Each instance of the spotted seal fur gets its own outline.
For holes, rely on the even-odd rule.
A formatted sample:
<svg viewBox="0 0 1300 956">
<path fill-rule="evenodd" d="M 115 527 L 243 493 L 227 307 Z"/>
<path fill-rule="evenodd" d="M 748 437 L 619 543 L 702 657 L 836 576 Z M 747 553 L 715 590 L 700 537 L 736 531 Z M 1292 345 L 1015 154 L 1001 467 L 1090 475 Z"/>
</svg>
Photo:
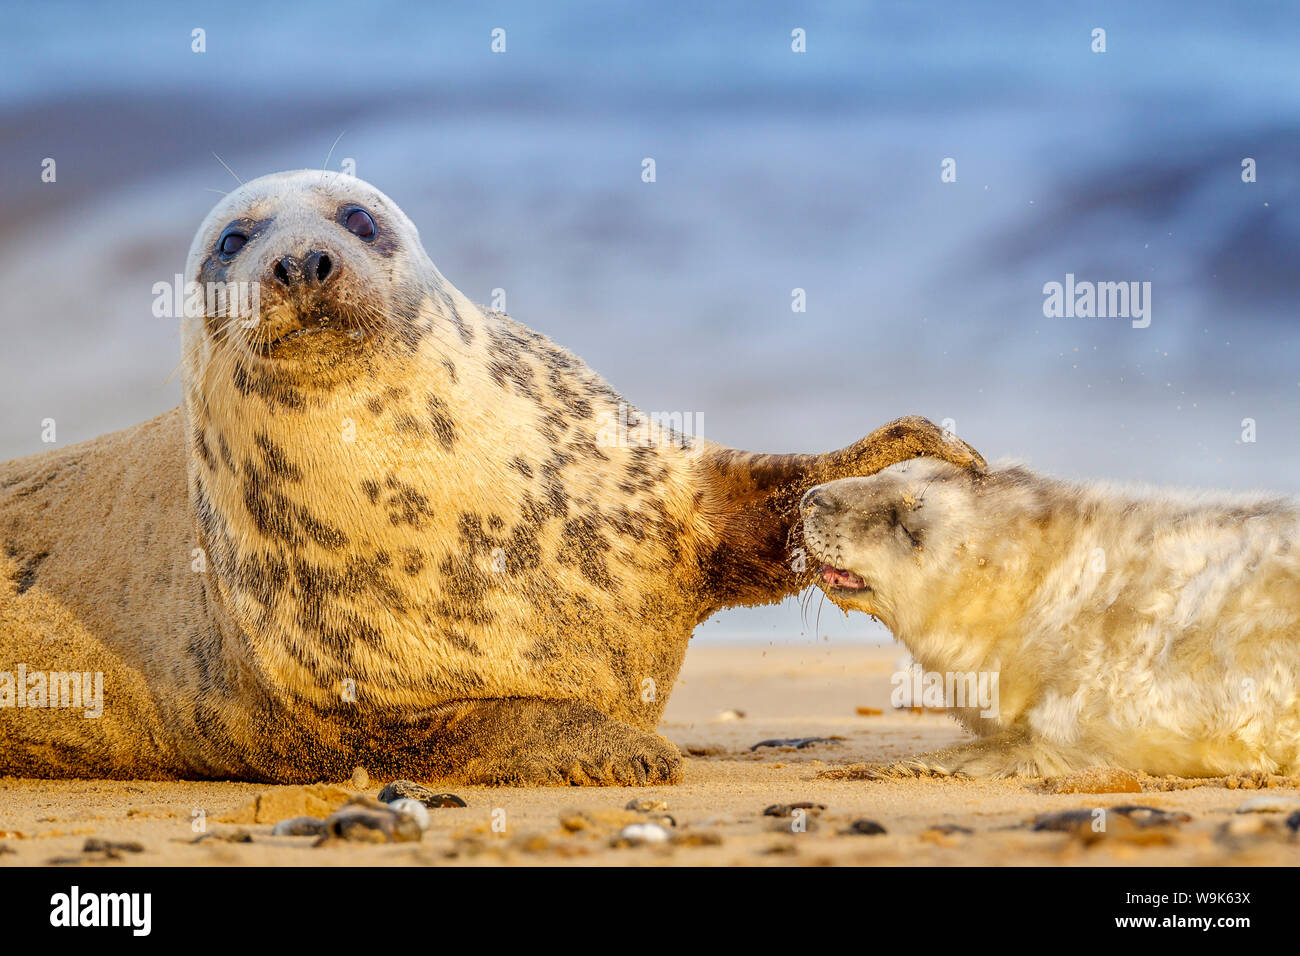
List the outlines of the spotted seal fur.
<svg viewBox="0 0 1300 956">
<path fill-rule="evenodd" d="M 899 419 L 840 451 L 825 455 L 754 455 L 679 435 L 650 422 L 573 354 L 506 316 L 475 306 L 440 274 L 423 250 L 415 227 L 394 202 L 358 178 L 301 170 L 250 181 L 219 202 L 194 236 L 185 277 L 204 293 L 183 322 L 183 406 L 131 429 L 0 466 L 0 654 L 33 670 L 104 673 L 104 716 L 91 720 L 69 710 L 0 708 L 0 772 L 34 776 L 227 778 L 286 782 L 345 779 L 360 764 L 374 776 L 511 784 L 646 784 L 678 781 L 681 754 L 655 731 L 694 627 L 721 607 L 774 602 L 808 583 L 786 553 L 800 495 L 816 483 L 927 454 L 970 465 L 979 455 L 923 419 Z M 258 290 L 255 309 L 237 294 L 240 282 Z M 630 436 L 609 430 L 623 416 L 634 427 Z"/>
</svg>

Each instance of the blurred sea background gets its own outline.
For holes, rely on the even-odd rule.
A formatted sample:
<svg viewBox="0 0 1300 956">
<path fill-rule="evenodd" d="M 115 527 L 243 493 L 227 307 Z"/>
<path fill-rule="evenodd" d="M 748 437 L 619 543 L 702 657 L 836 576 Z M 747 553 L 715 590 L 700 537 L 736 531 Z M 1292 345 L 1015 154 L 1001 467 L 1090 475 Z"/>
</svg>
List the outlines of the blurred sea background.
<svg viewBox="0 0 1300 956">
<path fill-rule="evenodd" d="M 150 418 L 179 402 L 177 330 L 151 313 L 153 284 L 180 273 L 194 228 L 232 179 L 214 151 L 242 178 L 293 168 L 348 161 L 410 214 L 439 270 L 477 302 L 504 288 L 509 313 L 575 351 L 644 410 L 702 414 L 705 437 L 756 451 L 821 451 L 839 447 L 902 413 L 947 420 L 990 459 L 1011 456 L 1067 477 L 1300 491 L 1300 17 L 1295 3 L 1182 1 L 1137 3 L 672 3 L 323 3 L 297 5 L 69 2 L 4 6 L 0 111 L 1 458 L 42 451 L 41 420 L 55 418 L 60 446 Z M 723 612 L 699 628 L 696 641 L 800 642 L 889 638 L 866 616 L 847 617 L 814 595 L 807 615 L 796 604 Z M 1043 285 L 1077 279 L 1152 283 L 1151 326 L 1137 330 L 1125 319 L 1045 318 Z M 41 183 L 43 158 L 57 160 L 57 183 Z M 1243 158 L 1256 160 L 1258 182 L 1242 183 Z M 957 182 L 940 182 L 943 159 L 956 160 Z M 1091 52 L 1093 28 L 1106 29 L 1106 53 Z M 792 313 L 792 289 L 806 290 L 807 312 Z M 206 30 L 206 53 L 191 52 L 193 29 Z M 490 51 L 493 29 L 505 29 L 506 53 Z M 791 52 L 793 29 L 806 31 L 806 53 Z M 656 182 L 641 181 L 644 157 L 656 160 Z M 1245 418 L 1254 419 L 1257 441 L 1242 442 Z"/>
</svg>

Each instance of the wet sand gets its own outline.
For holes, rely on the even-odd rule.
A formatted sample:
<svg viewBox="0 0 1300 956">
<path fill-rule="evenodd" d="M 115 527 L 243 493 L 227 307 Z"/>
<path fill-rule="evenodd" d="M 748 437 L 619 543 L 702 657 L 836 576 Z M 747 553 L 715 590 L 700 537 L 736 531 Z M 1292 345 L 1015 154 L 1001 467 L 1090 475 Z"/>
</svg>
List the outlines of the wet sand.
<svg viewBox="0 0 1300 956">
<path fill-rule="evenodd" d="M 281 807 L 293 807 L 303 799 L 303 789 L 242 783 L 0 780 L 0 865 L 398 865 L 824 865 L 1068 865 L 1289 864 L 1300 860 L 1300 844 L 1285 826 L 1286 813 L 1236 814 L 1237 806 L 1262 795 L 1253 779 L 1171 790 L 1181 782 L 1144 779 L 1145 793 L 1057 794 L 1037 780 L 983 782 L 938 780 L 876 782 L 819 778 L 819 772 L 864 762 L 884 761 L 961 740 L 962 731 L 944 714 L 895 711 L 889 705 L 890 676 L 900 656 L 898 647 L 822 644 L 797 646 L 694 646 L 660 729 L 687 754 L 685 781 L 678 787 L 494 789 L 428 782 L 434 789 L 455 791 L 469 806 L 430 810 L 431 826 L 418 843 L 314 845 L 315 837 L 271 837 L 271 822 L 242 822 L 255 798 L 270 791 Z M 1094 810 L 1134 804 L 1191 816 L 1186 822 L 1142 827 L 1111 811 L 1105 833 L 1093 830 Z M 629 821 L 658 819 L 671 816 L 668 843 L 618 847 L 616 836 Z M 1086 810 L 1088 821 L 1074 832 L 1033 830 L 1026 825 L 1042 814 Z M 829 737 L 832 741 L 801 748 L 750 748 L 763 739 Z M 88 838 L 138 844 L 140 850 L 82 853 Z M 799 817 L 763 815 L 770 804 L 822 804 Z M 641 814 L 623 809 L 631 800 L 666 802 L 667 809 Z M 1300 799 L 1300 790 L 1275 779 L 1265 794 Z M 387 781 L 373 780 L 360 790 L 348 783 L 339 789 L 374 796 Z M 884 834 L 850 833 L 855 820 L 878 823 Z"/>
</svg>

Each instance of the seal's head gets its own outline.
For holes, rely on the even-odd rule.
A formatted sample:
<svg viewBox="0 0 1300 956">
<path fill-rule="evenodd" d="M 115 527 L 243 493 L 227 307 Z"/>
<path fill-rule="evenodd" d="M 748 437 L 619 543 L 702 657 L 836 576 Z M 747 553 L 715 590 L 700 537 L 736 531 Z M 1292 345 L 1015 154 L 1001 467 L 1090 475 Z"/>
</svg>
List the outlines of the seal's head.
<svg viewBox="0 0 1300 956">
<path fill-rule="evenodd" d="M 377 353 L 413 348 L 432 318 L 421 311 L 422 304 L 437 300 L 441 278 L 425 255 L 415 226 L 395 203 L 374 187 L 354 177 L 315 169 L 261 176 L 229 194 L 209 213 L 193 240 L 187 263 L 188 294 L 203 296 L 197 308 L 187 308 L 186 346 L 200 364 L 242 362 L 250 374 L 291 380 L 300 387 L 326 386 L 355 372 Z"/>
<path fill-rule="evenodd" d="M 841 479 L 816 486 L 803 495 L 801 507 L 805 545 L 814 560 L 821 563 L 819 584 L 838 606 L 877 615 L 895 632 L 903 614 L 931 605 L 936 589 L 948 590 L 968 556 L 966 547 L 982 519 L 977 500 L 980 484 L 988 479 L 980 472 L 932 459 L 919 459 L 890 467 L 873 476 Z"/>
</svg>

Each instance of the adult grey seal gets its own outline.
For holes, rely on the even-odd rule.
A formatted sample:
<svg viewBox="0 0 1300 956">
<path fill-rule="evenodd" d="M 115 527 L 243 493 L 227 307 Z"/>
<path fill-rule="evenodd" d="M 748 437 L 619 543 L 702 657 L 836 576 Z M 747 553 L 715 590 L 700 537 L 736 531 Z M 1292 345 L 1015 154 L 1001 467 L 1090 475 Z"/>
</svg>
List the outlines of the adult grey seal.
<svg viewBox="0 0 1300 956">
<path fill-rule="evenodd" d="M 682 757 L 655 731 L 694 627 L 721 607 L 775 602 L 807 583 L 786 553 L 800 495 L 819 481 L 869 472 L 917 455 L 938 455 L 962 465 L 980 461 L 974 450 L 922 419 L 902 419 L 828 455 L 754 455 L 672 433 L 651 423 L 574 355 L 504 315 L 480 309 L 443 278 L 424 252 L 415 227 L 392 200 L 356 177 L 300 170 L 256 179 L 221 200 L 197 231 L 185 273 L 205 295 L 183 322 L 183 406 L 132 429 L 0 466 L 0 539 L 5 547 L 0 606 L 0 653 L 29 672 L 103 674 L 102 717 L 60 707 L 0 708 L 0 772 L 32 776 L 201 777 L 291 782 L 347 778 L 359 764 L 378 777 L 448 778 L 496 784 L 646 784 L 678 781 Z"/>
</svg>

